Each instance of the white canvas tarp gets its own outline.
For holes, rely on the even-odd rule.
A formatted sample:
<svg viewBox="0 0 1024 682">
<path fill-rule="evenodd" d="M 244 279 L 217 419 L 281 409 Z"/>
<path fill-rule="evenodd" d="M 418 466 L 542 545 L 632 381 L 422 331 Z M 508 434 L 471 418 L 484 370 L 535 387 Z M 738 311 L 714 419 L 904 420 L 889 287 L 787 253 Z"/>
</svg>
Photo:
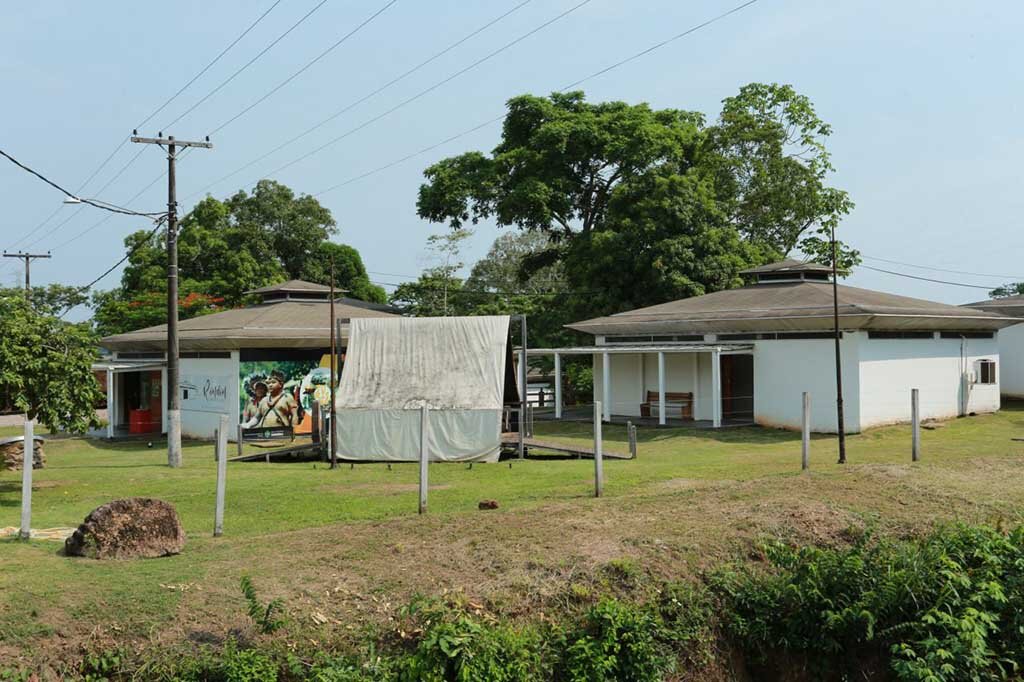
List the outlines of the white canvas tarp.
<svg viewBox="0 0 1024 682">
<path fill-rule="evenodd" d="M 428 406 L 427 450 L 430 461 L 498 461 L 509 322 L 509 316 L 422 318 L 353 318 L 336 404 L 338 453 L 344 459 L 383 461 L 418 461 L 420 456 L 421 406 Z"/>
</svg>

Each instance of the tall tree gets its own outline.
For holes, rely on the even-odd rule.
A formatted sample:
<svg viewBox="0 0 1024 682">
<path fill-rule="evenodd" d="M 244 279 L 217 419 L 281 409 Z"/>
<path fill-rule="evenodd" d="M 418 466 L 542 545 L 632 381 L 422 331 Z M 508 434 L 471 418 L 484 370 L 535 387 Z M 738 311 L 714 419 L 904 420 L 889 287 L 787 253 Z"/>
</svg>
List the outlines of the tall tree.
<svg viewBox="0 0 1024 682">
<path fill-rule="evenodd" d="M 0 317 L 4 322 L 0 342 L 0 395 L 4 395 L 14 408 L 41 422 L 52 431 L 82 432 L 98 424 L 95 413 L 95 406 L 102 396 L 98 383 L 92 375 L 91 364 L 97 357 L 96 336 L 86 324 L 69 324 L 50 314 L 39 312 L 26 301 L 22 290 L 0 290 Z"/>
<path fill-rule="evenodd" d="M 788 86 L 752 84 L 724 102 L 721 118 L 709 127 L 701 113 L 616 102 L 589 104 L 579 92 L 540 97 L 526 95 L 509 100 L 501 142 L 490 155 L 472 152 L 440 161 L 426 169 L 417 204 L 419 216 L 457 228 L 483 219 L 549 235 L 549 248 L 526 259 L 527 272 L 560 261 L 574 290 L 603 292 L 601 296 L 580 297 L 579 314 L 608 312 L 736 285 L 738 270 L 799 250 L 816 257 L 823 255 L 822 237 L 852 205 L 844 192 L 824 185 L 832 169 L 823 141 L 831 130 L 817 118 L 809 101 Z M 846 261 L 857 256 L 844 249 Z"/>
<path fill-rule="evenodd" d="M 328 284 L 331 258 L 335 259 L 337 287 L 349 291 L 353 297 L 376 302 L 385 301 L 385 291 L 371 283 L 357 251 L 351 247 L 326 241 L 337 229 L 329 210 L 307 195 L 296 197 L 291 189 L 274 181 L 262 180 L 251 193 L 239 192 L 223 202 L 211 197 L 204 198 L 182 219 L 179 237 L 179 313 L 183 319 L 246 303 L 246 291 L 295 277 Z M 118 289 L 93 295 L 94 319 L 104 334 L 121 332 L 166 321 L 166 262 L 165 234 L 150 235 L 148 231 L 138 231 L 124 241 L 130 256 Z"/>
</svg>

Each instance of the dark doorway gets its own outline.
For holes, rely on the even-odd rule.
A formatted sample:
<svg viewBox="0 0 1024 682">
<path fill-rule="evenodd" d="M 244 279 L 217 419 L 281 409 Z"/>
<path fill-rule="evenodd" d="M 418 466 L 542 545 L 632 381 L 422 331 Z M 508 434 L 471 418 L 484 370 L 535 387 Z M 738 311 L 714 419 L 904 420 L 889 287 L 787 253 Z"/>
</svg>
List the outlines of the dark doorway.
<svg viewBox="0 0 1024 682">
<path fill-rule="evenodd" d="M 754 393 L 753 356 L 748 354 L 739 355 L 721 355 L 722 409 L 723 419 L 753 419 Z"/>
</svg>

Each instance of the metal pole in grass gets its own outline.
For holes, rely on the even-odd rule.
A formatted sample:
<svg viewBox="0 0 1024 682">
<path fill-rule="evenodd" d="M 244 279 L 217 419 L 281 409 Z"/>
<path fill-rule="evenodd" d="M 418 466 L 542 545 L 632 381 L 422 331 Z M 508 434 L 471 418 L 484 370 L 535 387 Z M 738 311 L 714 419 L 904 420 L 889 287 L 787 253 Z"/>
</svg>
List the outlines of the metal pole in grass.
<svg viewBox="0 0 1024 682">
<path fill-rule="evenodd" d="M 24 425 L 24 436 L 22 469 L 23 473 L 22 480 L 22 498 L 21 521 L 19 537 L 24 540 L 30 539 L 31 527 L 31 510 L 32 482 L 34 459 L 34 425 L 32 420 L 28 419 L 26 414 Z"/>
<path fill-rule="evenodd" d="M 810 396 L 809 392 L 803 392 L 802 397 L 802 470 L 807 471 L 809 467 L 810 433 Z"/>
<path fill-rule="evenodd" d="M 601 497 L 603 493 L 603 447 L 602 420 L 601 401 L 596 401 L 594 405 L 594 452 L 595 474 L 595 497 Z"/>
<path fill-rule="evenodd" d="M 919 389 L 915 388 L 911 390 L 912 432 L 912 461 L 917 462 L 920 458 L 920 422 L 919 399 Z"/>
<path fill-rule="evenodd" d="M 418 513 L 423 514 L 427 512 L 428 459 L 428 449 L 427 445 L 428 427 L 428 406 L 422 405 L 421 411 L 420 447 L 419 486 L 419 500 Z"/>
<path fill-rule="evenodd" d="M 227 452 L 227 441 L 228 415 L 222 414 L 220 418 L 220 425 L 217 432 L 216 447 L 217 471 L 214 537 L 222 536 L 225 499 Z"/>
</svg>

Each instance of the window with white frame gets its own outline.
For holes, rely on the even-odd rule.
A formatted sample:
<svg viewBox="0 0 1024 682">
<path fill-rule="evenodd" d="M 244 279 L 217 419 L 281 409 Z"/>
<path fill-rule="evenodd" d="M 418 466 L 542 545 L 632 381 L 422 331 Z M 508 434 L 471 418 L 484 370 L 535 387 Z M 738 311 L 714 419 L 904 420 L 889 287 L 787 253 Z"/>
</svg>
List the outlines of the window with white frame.
<svg viewBox="0 0 1024 682">
<path fill-rule="evenodd" d="M 996 384 L 996 361 L 989 359 L 983 359 L 978 361 L 977 366 L 977 379 L 976 383 L 981 384 Z"/>
</svg>

